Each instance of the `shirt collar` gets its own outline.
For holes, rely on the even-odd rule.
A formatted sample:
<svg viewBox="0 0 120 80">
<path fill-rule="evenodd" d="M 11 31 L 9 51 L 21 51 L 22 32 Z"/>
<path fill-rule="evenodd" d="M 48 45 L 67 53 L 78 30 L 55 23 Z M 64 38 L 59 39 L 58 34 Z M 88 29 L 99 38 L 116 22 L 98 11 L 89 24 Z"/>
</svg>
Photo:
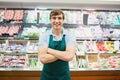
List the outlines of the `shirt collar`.
<svg viewBox="0 0 120 80">
<path fill-rule="evenodd" d="M 66 30 L 62 27 L 63 32 L 62 35 L 66 35 Z M 54 35 L 52 32 L 53 28 L 51 28 L 50 31 L 50 35 L 51 35 L 55 36 Z"/>
</svg>

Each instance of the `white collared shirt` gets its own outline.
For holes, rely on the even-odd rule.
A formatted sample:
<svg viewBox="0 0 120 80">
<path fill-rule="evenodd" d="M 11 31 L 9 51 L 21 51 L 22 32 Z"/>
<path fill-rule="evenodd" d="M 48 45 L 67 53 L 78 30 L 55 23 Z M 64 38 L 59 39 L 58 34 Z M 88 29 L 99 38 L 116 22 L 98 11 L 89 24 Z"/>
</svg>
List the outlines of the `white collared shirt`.
<svg viewBox="0 0 120 80">
<path fill-rule="evenodd" d="M 48 46 L 49 45 L 49 41 L 50 35 L 53 35 L 53 39 L 54 41 L 58 41 L 62 40 L 63 35 L 65 35 L 66 46 L 67 45 L 74 45 L 75 47 L 76 41 L 75 35 L 74 37 L 70 32 L 69 32 L 63 28 L 62 27 L 63 31 L 63 32 L 60 38 L 59 39 L 57 38 L 56 37 L 52 32 L 52 29 L 51 29 L 43 34 L 39 39 L 39 46 Z"/>
</svg>

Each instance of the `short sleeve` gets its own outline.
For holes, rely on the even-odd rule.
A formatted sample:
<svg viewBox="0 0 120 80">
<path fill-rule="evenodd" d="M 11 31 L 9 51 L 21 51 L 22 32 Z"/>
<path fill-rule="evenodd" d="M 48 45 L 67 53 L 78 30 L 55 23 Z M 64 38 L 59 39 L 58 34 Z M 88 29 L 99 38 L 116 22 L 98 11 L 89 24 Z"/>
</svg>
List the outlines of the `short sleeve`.
<svg viewBox="0 0 120 80">
<path fill-rule="evenodd" d="M 48 44 L 49 38 L 47 37 L 49 37 L 48 34 L 44 33 L 43 35 L 39 37 L 38 47 L 39 46 L 48 46 Z"/>
<path fill-rule="evenodd" d="M 75 46 L 76 44 L 76 37 L 70 33 L 69 32 L 66 36 L 66 43 L 67 45 L 71 45 Z"/>
</svg>

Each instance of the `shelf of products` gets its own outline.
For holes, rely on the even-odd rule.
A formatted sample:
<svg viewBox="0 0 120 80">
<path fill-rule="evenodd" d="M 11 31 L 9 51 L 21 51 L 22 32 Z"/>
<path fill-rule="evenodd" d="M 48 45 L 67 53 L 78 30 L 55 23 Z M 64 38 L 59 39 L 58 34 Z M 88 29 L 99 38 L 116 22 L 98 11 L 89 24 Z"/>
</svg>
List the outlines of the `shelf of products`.
<svg viewBox="0 0 120 80">
<path fill-rule="evenodd" d="M 79 41 L 78 43 L 77 41 L 76 50 L 77 50 L 73 60 L 71 61 L 70 62 L 70 69 L 73 70 L 77 70 L 81 69 L 86 70 L 95 70 L 93 69 L 102 70 L 111 70 L 109 69 L 119 70 L 120 68 L 120 51 L 119 46 L 114 44 L 116 42 L 114 41 L 104 41 L 98 43 L 97 41 Z M 0 50 L 1 48 L 0 57 L 0 68 L 7 70 L 10 69 L 10 70 L 12 69 L 14 70 L 18 68 L 19 71 L 19 69 L 23 70 L 27 69 L 28 70 L 32 70 L 36 69 L 41 70 L 43 65 L 39 60 L 38 55 L 37 48 L 38 50 L 38 44 L 37 40 L 6 40 L 5 43 L 1 43 L 1 45 Z M 118 42 L 117 44 L 119 44 Z M 116 45 L 116 49 L 115 47 Z"/>
<path fill-rule="evenodd" d="M 69 62 L 72 80 L 90 80 L 88 79 L 95 80 L 120 80 L 120 32 L 120 11 L 118 10 L 90 10 L 70 9 L 63 9 L 66 18 L 65 19 L 64 27 L 70 32 L 76 36 L 76 53 L 72 61 Z M 42 34 L 46 31 L 48 31 L 50 27 L 49 16 L 50 9 L 41 9 L 43 10 L 35 9 L 20 9 L 16 8 L 12 9 L 9 8 L 5 9 L 0 9 L 0 79 L 3 80 L 39 80 L 41 75 L 41 70 L 43 66 L 39 59 L 37 50 L 38 48 L 38 40 Z"/>
<path fill-rule="evenodd" d="M 65 22 L 64 27 L 76 36 L 77 40 L 76 49 L 76 54 L 74 58 L 70 63 L 70 66 L 71 70 L 77 70 L 81 69 L 86 70 L 101 70 L 114 69 L 119 70 L 120 66 L 120 53 L 120 41 L 119 43 L 120 37 L 120 32 L 119 34 L 120 28 L 120 10 L 116 11 L 112 10 L 113 11 L 97 10 L 93 11 L 88 10 L 68 9 L 63 9 L 66 19 L 65 17 Z M 38 40 L 40 37 L 44 32 L 49 30 L 50 26 L 49 17 L 50 9 L 46 10 L 32 9 L 18 9 L 18 10 L 14 8 L 15 9 L 10 9 L 6 10 L 2 9 L 0 11 L 0 65 L 1 69 L 6 69 L 4 70 L 13 69 L 32 70 L 36 69 L 40 70 L 42 68 L 42 64 L 40 63 L 37 54 L 39 53 L 37 52 L 38 46 Z M 111 55 L 110 57 L 106 57 L 106 54 Z M 100 56 L 102 55 L 103 57 Z"/>
</svg>

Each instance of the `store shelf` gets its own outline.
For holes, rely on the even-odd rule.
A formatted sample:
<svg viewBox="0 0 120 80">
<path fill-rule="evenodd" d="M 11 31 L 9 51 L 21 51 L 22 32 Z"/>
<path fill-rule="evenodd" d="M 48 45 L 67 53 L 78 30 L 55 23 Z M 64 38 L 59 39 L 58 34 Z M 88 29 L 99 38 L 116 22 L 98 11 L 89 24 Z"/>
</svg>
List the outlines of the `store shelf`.
<svg viewBox="0 0 120 80">
<path fill-rule="evenodd" d="M 80 68 L 76 69 L 70 69 L 70 71 L 79 71 L 77 72 L 82 71 L 110 71 L 108 70 L 115 71 L 113 70 L 117 71 L 120 71 L 120 68 L 115 68 L 117 69 L 111 68 Z M 40 68 L 19 68 L 15 67 L 13 68 L 9 68 L 5 67 L 7 68 L 0 68 L 0 72 L 3 71 L 42 71 L 42 69 Z"/>
<path fill-rule="evenodd" d="M 21 41 L 25 42 L 23 41 L 34 40 L 38 40 L 40 38 L 36 37 L 11 37 L 7 36 L 9 37 L 0 37 L 0 40 L 11 40 L 12 42 L 12 40 L 16 42 L 16 41 L 21 42 L 19 41 L 23 42 Z"/>
<path fill-rule="evenodd" d="M 120 25 L 108 24 L 101 24 L 101 27 L 104 28 L 109 28 L 116 29 L 120 29 Z"/>
<path fill-rule="evenodd" d="M 27 37 L 29 36 L 22 37 L 18 36 L 20 35 L 10 36 L 7 35 L 5 36 L 0 37 L 0 43 L 1 47 L 0 54 L 0 65 L 2 61 L 6 60 L 8 62 L 2 62 L 7 64 L 6 65 L 0 67 L 0 80 L 40 80 L 42 65 L 37 65 L 35 64 L 40 63 L 38 58 L 38 54 L 37 50 L 35 51 L 29 51 L 32 49 L 33 45 L 32 43 L 32 45 L 28 51 L 24 50 L 25 51 L 18 51 L 2 50 L 3 46 L 8 43 L 7 42 L 6 40 L 8 40 L 9 43 L 23 43 L 25 44 L 29 42 L 37 43 L 38 41 L 38 37 Z M 93 12 L 93 11 L 100 12 L 112 12 L 117 13 L 115 12 L 120 12 L 120 1 L 116 0 L 112 1 L 113 0 L 107 0 L 103 1 L 97 0 L 76 1 L 72 0 L 66 1 L 62 0 L 58 1 L 54 0 L 50 1 L 36 0 L 0 0 L 0 10 L 31 10 L 36 11 L 41 10 L 45 11 L 46 10 L 50 10 L 53 8 L 60 8 L 66 11 L 83 11 L 84 14 L 84 11 Z M 92 50 L 87 52 L 81 49 L 80 50 L 79 55 L 76 55 L 76 57 L 73 62 L 75 67 L 70 68 L 72 80 L 120 80 L 120 66 L 118 62 L 116 67 L 115 63 L 114 65 L 110 64 L 109 65 L 103 65 L 99 63 L 101 62 L 96 60 L 100 60 L 101 56 L 98 55 L 102 55 L 102 58 L 106 59 L 109 57 L 108 56 L 112 55 L 112 59 L 110 56 L 110 60 L 106 61 L 106 63 L 107 63 L 112 60 L 115 62 L 115 60 L 119 62 L 120 57 L 120 53 L 119 51 L 115 52 L 105 52 L 95 51 L 93 47 L 93 49 L 90 48 Z M 77 21 L 71 21 L 69 22 L 64 24 L 63 26 L 66 28 L 76 28 L 81 26 L 85 28 L 88 27 L 92 26 L 94 27 L 99 26 L 103 28 L 114 29 L 120 29 L 120 25 L 106 24 L 89 24 L 85 25 L 81 24 L 72 24 L 72 22 L 75 23 L 77 23 Z M 21 23 L 12 23 L 10 22 L 15 20 L 7 21 L 9 22 L 2 20 L 4 21 L 0 23 L 0 25 L 6 26 L 19 25 L 23 28 L 26 27 L 36 26 L 37 27 L 45 27 L 50 28 L 51 25 L 47 22 L 47 24 L 43 23 L 38 23 L 37 25 L 35 21 L 35 23 L 24 23 L 24 21 Z M 76 41 L 78 42 L 76 43 L 84 43 L 84 41 L 120 41 L 120 37 L 107 37 L 103 38 L 93 37 L 78 37 Z M 10 65 L 11 62 L 16 60 L 16 63 L 20 61 L 19 60 L 18 56 L 21 56 L 24 55 L 25 62 L 24 66 L 18 66 L 19 62 L 17 65 Z M 92 67 L 88 65 L 91 61 L 91 63 L 98 62 L 100 66 L 97 66 L 97 69 L 94 63 Z M 86 60 L 87 61 L 87 66 L 85 69 L 85 66 L 80 66 L 86 63 L 81 63 L 80 61 Z M 112 66 L 116 68 L 112 68 L 109 66 Z M 32 60 L 36 61 L 34 62 L 30 61 Z M 74 64 L 77 63 L 77 66 Z M 107 68 L 102 68 L 105 67 L 107 66 Z M 78 18 L 82 18 L 84 17 L 80 17 Z M 93 27 L 93 31 L 95 30 Z M 83 21 L 78 20 L 81 22 Z M 80 54 L 83 53 L 84 55 Z M 72 20 L 72 18 L 69 19 Z M 118 55 L 117 56 L 117 57 L 114 56 Z M 88 59 L 89 57 L 89 61 Z"/>
</svg>

